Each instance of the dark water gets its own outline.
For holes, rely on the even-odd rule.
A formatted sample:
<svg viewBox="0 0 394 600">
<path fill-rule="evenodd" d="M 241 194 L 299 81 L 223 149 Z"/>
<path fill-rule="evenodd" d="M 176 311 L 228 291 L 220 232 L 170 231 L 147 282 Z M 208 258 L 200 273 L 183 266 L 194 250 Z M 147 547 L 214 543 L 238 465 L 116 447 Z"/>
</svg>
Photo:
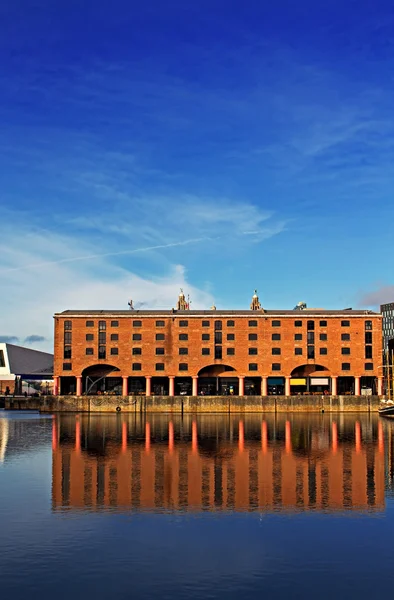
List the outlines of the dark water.
<svg viewBox="0 0 394 600">
<path fill-rule="evenodd" d="M 376 598 L 393 596 L 394 512 L 393 487 L 394 422 L 373 416 L 313 416 L 303 415 L 256 417 L 201 416 L 197 418 L 154 415 L 147 418 L 121 415 L 43 418 L 38 415 L 0 412 L 0 594 L 2 599 L 143 598 L 163 599 L 204 598 Z"/>
</svg>

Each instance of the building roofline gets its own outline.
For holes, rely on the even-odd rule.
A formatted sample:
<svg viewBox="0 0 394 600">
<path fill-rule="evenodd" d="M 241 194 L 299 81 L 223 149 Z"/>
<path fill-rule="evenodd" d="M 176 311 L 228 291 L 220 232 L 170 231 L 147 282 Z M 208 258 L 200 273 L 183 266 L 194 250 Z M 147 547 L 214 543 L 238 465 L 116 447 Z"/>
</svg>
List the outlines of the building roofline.
<svg viewBox="0 0 394 600">
<path fill-rule="evenodd" d="M 305 309 L 301 311 L 293 310 L 217 310 L 174 310 L 66 310 L 59 313 L 55 313 L 54 317 L 66 316 L 71 317 L 84 317 L 88 316 L 95 317 L 103 316 L 132 317 L 137 316 L 141 317 L 158 316 L 162 316 L 169 317 L 174 316 L 195 317 L 208 316 L 212 317 L 229 316 L 245 316 L 265 317 L 276 316 L 291 317 L 296 319 L 313 316 L 335 316 L 358 317 L 363 316 L 382 317 L 381 313 L 374 312 L 369 310 L 351 310 L 347 309 L 337 310 L 311 309 Z"/>
</svg>

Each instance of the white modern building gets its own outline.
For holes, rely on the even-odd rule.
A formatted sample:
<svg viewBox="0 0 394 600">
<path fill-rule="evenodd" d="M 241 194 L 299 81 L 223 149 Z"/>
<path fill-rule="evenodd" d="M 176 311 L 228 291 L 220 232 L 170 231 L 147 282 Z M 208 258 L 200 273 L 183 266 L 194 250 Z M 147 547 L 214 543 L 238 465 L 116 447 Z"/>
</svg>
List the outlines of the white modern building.
<svg viewBox="0 0 394 600">
<path fill-rule="evenodd" d="M 0 343 L 0 395 L 6 395 L 21 394 L 25 392 L 34 391 L 34 383 L 39 382 L 48 388 L 52 387 L 53 367 L 53 356 L 52 354 L 31 349 L 7 343 Z"/>
</svg>

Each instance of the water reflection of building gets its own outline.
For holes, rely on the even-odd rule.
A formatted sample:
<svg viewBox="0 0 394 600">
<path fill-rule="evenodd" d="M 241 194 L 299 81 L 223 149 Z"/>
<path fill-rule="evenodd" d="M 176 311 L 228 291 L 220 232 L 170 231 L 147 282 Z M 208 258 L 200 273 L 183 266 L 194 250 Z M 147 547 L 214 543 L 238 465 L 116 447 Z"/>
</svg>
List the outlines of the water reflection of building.
<svg viewBox="0 0 394 600">
<path fill-rule="evenodd" d="M 205 510 L 235 510 L 239 511 L 295 509 L 307 510 L 382 509 L 384 505 L 384 440 L 382 423 L 344 420 L 333 421 L 325 420 L 307 425 L 298 422 L 250 419 L 235 421 L 223 419 L 174 420 L 169 422 L 159 418 L 148 421 L 111 417 L 69 418 L 53 420 L 53 507 L 86 508 L 115 507 L 119 509 L 200 511 Z"/>
</svg>

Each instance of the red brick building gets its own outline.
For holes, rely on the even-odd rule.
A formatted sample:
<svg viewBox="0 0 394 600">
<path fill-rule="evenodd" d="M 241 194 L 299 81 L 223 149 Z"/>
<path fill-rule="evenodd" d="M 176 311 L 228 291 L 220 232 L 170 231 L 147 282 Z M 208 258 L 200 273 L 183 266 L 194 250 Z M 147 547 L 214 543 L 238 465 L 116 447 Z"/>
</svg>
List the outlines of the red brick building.
<svg viewBox="0 0 394 600">
<path fill-rule="evenodd" d="M 316 393 L 339 394 L 382 393 L 381 351 L 382 337 L 382 314 L 369 311 L 308 309 L 298 310 L 266 310 L 261 307 L 257 295 L 253 296 L 250 310 L 191 310 L 181 292 L 176 309 L 169 310 L 64 311 L 55 315 L 55 358 L 54 362 L 55 392 L 62 394 L 94 394 L 98 393 L 180 395 L 248 394 L 252 395 Z"/>
</svg>

